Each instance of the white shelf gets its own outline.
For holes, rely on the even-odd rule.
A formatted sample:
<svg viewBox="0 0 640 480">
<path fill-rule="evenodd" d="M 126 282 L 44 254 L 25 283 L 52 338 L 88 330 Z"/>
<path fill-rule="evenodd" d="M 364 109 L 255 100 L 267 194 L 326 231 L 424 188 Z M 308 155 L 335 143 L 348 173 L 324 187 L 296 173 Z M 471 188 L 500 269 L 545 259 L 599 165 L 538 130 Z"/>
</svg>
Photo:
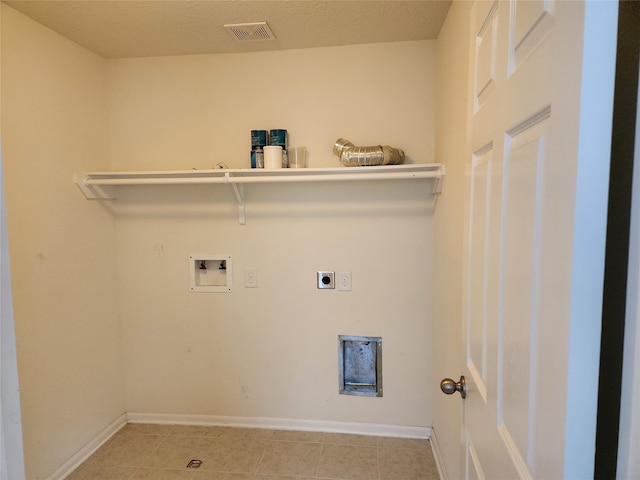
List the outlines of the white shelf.
<svg viewBox="0 0 640 480">
<path fill-rule="evenodd" d="M 436 194 L 441 193 L 445 170 L 444 164 L 408 164 L 406 165 L 359 167 L 320 168 L 286 169 L 229 169 L 125 172 L 92 172 L 74 175 L 74 181 L 87 199 L 114 199 L 113 187 L 129 186 L 160 185 L 227 184 L 232 186 L 239 208 L 239 219 L 241 224 L 245 224 L 243 189 L 243 184 L 252 183 L 317 182 L 391 180 L 413 180 L 430 179 L 432 184 L 431 193 Z"/>
</svg>

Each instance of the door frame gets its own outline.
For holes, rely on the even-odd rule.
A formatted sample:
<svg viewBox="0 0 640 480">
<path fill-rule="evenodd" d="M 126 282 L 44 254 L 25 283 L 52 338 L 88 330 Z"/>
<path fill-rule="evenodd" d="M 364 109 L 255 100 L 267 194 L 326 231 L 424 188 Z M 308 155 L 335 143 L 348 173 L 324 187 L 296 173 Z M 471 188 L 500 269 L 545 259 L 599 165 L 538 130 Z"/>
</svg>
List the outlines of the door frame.
<svg viewBox="0 0 640 480">
<path fill-rule="evenodd" d="M 606 246 L 599 375 L 595 462 L 595 478 L 616 478 L 623 372 L 622 373 L 629 259 L 634 149 L 636 130 L 640 41 L 640 4 L 623 0 L 619 4 L 615 91 L 614 98 Z"/>
</svg>

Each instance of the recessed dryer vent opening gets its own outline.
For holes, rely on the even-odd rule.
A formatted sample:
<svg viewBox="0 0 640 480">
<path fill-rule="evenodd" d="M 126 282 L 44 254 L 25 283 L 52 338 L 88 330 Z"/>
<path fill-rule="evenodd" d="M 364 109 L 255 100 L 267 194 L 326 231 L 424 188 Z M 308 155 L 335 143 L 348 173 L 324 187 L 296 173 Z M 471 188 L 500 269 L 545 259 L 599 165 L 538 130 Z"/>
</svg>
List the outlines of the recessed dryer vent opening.
<svg viewBox="0 0 640 480">
<path fill-rule="evenodd" d="M 382 397 L 382 337 L 339 336 L 339 359 L 339 393 L 347 395 Z"/>
</svg>

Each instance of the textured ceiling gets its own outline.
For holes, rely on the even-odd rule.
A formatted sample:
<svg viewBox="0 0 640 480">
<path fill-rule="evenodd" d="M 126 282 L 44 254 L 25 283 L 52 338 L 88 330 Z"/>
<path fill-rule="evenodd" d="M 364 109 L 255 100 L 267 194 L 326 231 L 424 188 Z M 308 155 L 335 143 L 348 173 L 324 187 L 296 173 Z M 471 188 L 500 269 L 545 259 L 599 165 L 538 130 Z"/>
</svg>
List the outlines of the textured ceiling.
<svg viewBox="0 0 640 480">
<path fill-rule="evenodd" d="M 429 39 L 436 38 L 450 6 L 450 0 L 383 0 L 337 0 L 86 0 L 5 0 L 4 3 L 68 38 L 106 58 L 245 52 Z M 266 41 L 239 42 L 231 37 L 223 27 L 224 24 L 253 22 L 266 21 L 277 39 Z"/>
</svg>

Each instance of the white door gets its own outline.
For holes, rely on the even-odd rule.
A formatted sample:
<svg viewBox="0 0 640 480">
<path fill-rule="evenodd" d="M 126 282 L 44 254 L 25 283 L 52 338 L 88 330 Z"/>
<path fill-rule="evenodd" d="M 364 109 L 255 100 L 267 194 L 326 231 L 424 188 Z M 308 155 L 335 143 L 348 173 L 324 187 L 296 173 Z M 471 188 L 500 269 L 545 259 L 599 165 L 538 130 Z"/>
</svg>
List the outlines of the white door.
<svg viewBox="0 0 640 480">
<path fill-rule="evenodd" d="M 540 478 L 544 479 L 593 478 L 601 305 L 617 16 L 617 2 L 550 1 L 506 1 L 476 1 L 471 16 L 471 60 L 465 247 L 465 298 L 463 326 L 467 396 L 464 402 L 464 433 L 467 478 L 490 479 Z"/>
</svg>

